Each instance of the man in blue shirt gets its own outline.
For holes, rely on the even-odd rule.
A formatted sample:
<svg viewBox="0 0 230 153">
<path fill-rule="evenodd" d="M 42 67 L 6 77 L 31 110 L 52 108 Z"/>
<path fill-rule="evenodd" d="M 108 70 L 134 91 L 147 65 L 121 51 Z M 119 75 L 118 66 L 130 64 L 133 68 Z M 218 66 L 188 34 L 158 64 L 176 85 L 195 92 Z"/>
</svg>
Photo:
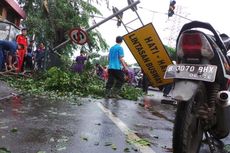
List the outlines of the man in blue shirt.
<svg viewBox="0 0 230 153">
<path fill-rule="evenodd" d="M 110 48 L 109 55 L 108 59 L 109 59 L 108 75 L 108 80 L 106 84 L 106 97 L 117 98 L 121 98 L 119 95 L 121 88 L 125 81 L 124 76 L 122 69 L 127 69 L 127 67 L 123 58 L 124 58 L 124 52 L 122 47 L 121 46 L 122 41 L 123 43 L 123 39 L 121 36 L 117 36 L 119 37 L 116 37 L 116 44 L 112 47 Z"/>
</svg>

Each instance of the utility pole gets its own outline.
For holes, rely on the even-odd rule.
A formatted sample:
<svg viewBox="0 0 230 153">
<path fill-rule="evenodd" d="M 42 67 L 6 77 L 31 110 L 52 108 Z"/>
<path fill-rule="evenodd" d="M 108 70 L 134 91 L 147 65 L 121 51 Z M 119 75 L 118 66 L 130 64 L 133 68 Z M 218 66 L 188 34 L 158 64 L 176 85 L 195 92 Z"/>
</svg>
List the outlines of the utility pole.
<svg viewBox="0 0 230 153">
<path fill-rule="evenodd" d="M 126 7 L 122 9 L 111 15 L 103 20 L 96 24 L 91 27 L 90 27 L 84 31 L 88 32 L 99 26 L 104 23 L 117 16 L 127 10 L 131 8 L 136 6 L 136 5 L 140 3 L 140 2 L 139 0 L 135 2 L 134 2 Z M 72 40 L 68 39 L 67 40 L 57 46 L 52 49 L 54 51 L 70 42 Z"/>
</svg>

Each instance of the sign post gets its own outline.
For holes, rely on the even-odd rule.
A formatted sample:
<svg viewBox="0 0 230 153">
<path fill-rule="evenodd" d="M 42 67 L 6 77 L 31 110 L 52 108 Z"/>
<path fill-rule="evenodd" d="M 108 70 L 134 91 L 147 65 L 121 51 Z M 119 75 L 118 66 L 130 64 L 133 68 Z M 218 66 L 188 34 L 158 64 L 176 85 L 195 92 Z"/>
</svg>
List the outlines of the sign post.
<svg viewBox="0 0 230 153">
<path fill-rule="evenodd" d="M 105 19 L 96 24 L 91 27 L 90 27 L 84 31 L 86 31 L 86 32 L 90 31 L 104 23 L 108 21 L 114 17 L 115 17 L 121 13 L 135 6 L 141 2 L 138 0 L 137 1 L 122 9 L 111 15 Z M 70 39 L 67 39 L 67 40 L 63 42 L 57 46 L 52 49 L 54 51 L 70 42 Z"/>
<path fill-rule="evenodd" d="M 77 44 L 84 45 L 87 41 L 88 40 L 87 33 L 83 30 L 79 28 L 75 28 L 73 29 L 69 32 L 69 36 L 72 42 Z"/>
<path fill-rule="evenodd" d="M 156 87 L 172 83 L 173 79 L 164 79 L 164 74 L 168 65 L 172 64 L 172 62 L 165 49 L 155 29 L 151 23 L 148 24 L 132 32 L 125 35 L 124 39 L 131 52 L 144 72 L 148 78 L 152 86 Z"/>
</svg>

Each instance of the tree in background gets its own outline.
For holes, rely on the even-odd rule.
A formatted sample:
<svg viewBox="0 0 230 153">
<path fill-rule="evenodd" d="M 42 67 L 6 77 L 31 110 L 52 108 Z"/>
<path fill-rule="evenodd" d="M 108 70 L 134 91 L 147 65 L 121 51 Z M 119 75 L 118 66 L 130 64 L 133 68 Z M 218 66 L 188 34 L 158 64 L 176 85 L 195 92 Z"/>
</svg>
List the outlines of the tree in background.
<svg viewBox="0 0 230 153">
<path fill-rule="evenodd" d="M 27 17 L 25 21 L 22 22 L 24 26 L 28 27 L 30 35 L 35 35 L 36 42 L 45 42 L 46 46 L 52 48 L 66 40 L 67 35 L 69 30 L 76 27 L 86 29 L 90 27 L 90 21 L 91 23 L 90 16 L 93 14 L 101 14 L 97 8 L 93 6 L 90 2 L 83 0 L 18 0 L 20 4 L 27 13 Z M 87 47 L 90 52 L 102 50 L 107 50 L 108 46 L 105 41 L 97 30 L 92 31 L 88 32 L 89 42 L 83 47 Z M 58 50 L 59 55 L 68 57 L 72 56 L 74 51 L 80 47 L 76 45 L 69 44 L 64 47 Z"/>
<path fill-rule="evenodd" d="M 172 60 L 176 61 L 176 52 L 175 48 L 174 48 L 164 45 L 165 48 L 169 55 L 171 59 Z"/>
</svg>

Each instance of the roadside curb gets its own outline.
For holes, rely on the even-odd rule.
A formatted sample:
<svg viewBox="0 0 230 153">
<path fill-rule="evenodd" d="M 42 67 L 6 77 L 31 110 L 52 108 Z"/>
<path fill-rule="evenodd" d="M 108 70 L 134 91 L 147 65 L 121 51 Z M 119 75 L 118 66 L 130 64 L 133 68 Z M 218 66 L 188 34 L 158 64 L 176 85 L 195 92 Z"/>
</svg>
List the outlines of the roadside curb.
<svg viewBox="0 0 230 153">
<path fill-rule="evenodd" d="M 3 99 L 8 99 L 14 96 L 17 96 L 18 95 L 17 91 L 7 85 L 7 83 L 3 81 L 0 81 L 0 101 L 5 100 Z"/>
<path fill-rule="evenodd" d="M 0 99 L 0 101 L 7 99 L 9 99 L 15 96 L 18 96 L 18 94 L 13 93 L 9 93 L 11 94 L 6 96 L 1 96 Z"/>
</svg>

